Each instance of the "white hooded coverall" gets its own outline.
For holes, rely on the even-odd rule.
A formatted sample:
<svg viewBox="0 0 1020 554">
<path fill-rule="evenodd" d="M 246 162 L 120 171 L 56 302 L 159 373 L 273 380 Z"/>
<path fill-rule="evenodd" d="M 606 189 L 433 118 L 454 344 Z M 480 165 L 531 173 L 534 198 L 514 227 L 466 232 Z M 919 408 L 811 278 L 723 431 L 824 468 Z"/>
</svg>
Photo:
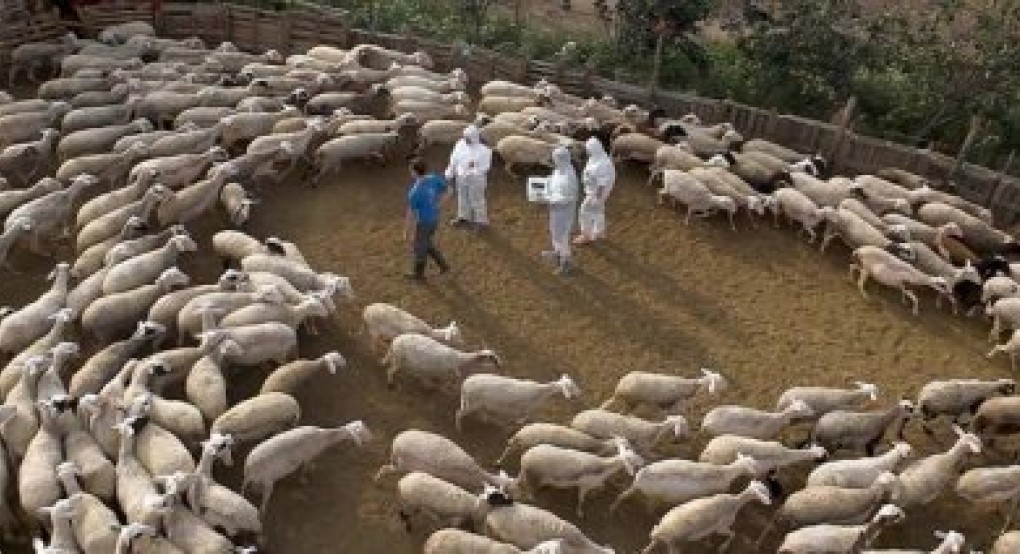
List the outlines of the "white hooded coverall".
<svg viewBox="0 0 1020 554">
<path fill-rule="evenodd" d="M 612 161 L 597 138 L 592 137 L 585 143 L 588 159 L 582 174 L 582 182 L 584 187 L 585 197 L 580 207 L 578 216 L 580 231 L 583 236 L 588 239 L 602 238 L 606 232 L 606 219 L 605 210 L 608 197 L 615 183 L 616 173 Z"/>
<path fill-rule="evenodd" d="M 491 149 L 481 142 L 479 131 L 476 126 L 472 125 L 465 129 L 463 138 L 457 142 L 451 154 L 446 174 L 448 180 L 454 179 L 457 193 L 457 219 L 484 225 L 488 224 L 485 191 L 487 184 L 487 174 L 490 168 L 492 155 Z"/>
<path fill-rule="evenodd" d="M 571 238 L 577 205 L 578 191 L 578 180 L 575 168 L 572 164 L 569 151 L 562 145 L 552 151 L 552 159 L 554 163 L 554 170 L 549 179 L 547 187 L 549 202 L 550 228 L 552 247 L 559 260 L 561 266 L 569 262 L 571 254 Z"/>
</svg>

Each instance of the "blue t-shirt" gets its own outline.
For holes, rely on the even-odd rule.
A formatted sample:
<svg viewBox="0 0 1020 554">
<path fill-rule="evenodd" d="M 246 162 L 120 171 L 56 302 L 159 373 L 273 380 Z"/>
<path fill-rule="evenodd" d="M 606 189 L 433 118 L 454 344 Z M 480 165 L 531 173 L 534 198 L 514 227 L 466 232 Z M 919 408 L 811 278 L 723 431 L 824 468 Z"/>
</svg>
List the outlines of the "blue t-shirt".
<svg viewBox="0 0 1020 554">
<path fill-rule="evenodd" d="M 408 193 L 408 204 L 415 216 L 417 223 L 434 224 L 438 223 L 440 212 L 440 198 L 447 189 L 446 181 L 441 177 L 433 173 L 418 179 L 411 187 Z"/>
</svg>

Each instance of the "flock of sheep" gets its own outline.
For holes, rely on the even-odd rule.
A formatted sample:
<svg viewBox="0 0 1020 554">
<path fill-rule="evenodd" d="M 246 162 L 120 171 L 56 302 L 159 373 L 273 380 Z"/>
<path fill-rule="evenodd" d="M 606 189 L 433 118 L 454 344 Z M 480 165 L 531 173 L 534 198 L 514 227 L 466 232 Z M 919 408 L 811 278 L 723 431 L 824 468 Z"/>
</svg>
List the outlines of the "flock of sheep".
<svg viewBox="0 0 1020 554">
<path fill-rule="evenodd" d="M 244 225 L 255 202 L 248 191 L 311 168 L 311 182 L 332 179 L 348 162 L 385 162 L 432 145 L 452 145 L 473 121 L 512 174 L 520 167 L 550 166 L 552 148 L 565 143 L 579 156 L 584 139 L 598 136 L 617 159 L 649 163 L 661 200 L 685 205 L 689 215 L 739 211 L 788 217 L 812 238 L 824 223 L 822 248 L 837 236 L 853 249 L 862 292 L 868 278 L 898 289 L 918 307 L 911 287 L 926 286 L 968 312 L 985 305 L 998 331 L 1020 328 L 1020 289 L 1003 254 L 1020 251 L 1013 238 L 991 226 L 989 212 L 904 171 L 824 179 L 825 162 L 762 140 L 745 141 L 727 124 L 704 126 L 692 115 L 676 120 L 607 98 L 584 100 L 547 83 L 530 86 L 491 80 L 472 111 L 465 72 L 433 73 L 429 57 L 364 44 L 348 50 L 319 45 L 303 55 L 249 54 L 226 43 L 210 50 L 199 40 L 158 39 L 148 24 L 130 23 L 105 29 L 98 42 L 69 36 L 59 42 L 24 44 L 13 51 L 10 79 L 54 71 L 32 100 L 0 99 L 1 263 L 15 247 L 51 253 L 50 243 L 72 239 L 75 262 L 55 264 L 50 290 L 0 320 L 0 350 L 11 359 L 0 372 L 0 491 L 4 534 L 29 533 L 42 553 L 249 552 L 263 539 L 261 521 L 275 484 L 342 440 L 362 444 L 372 436 L 361 420 L 331 429 L 298 425 L 302 412 L 293 395 L 303 381 L 346 365 L 339 352 L 300 360 L 298 330 L 316 333 L 316 322 L 335 314 L 334 298 L 353 296 L 348 278 L 311 269 L 296 245 L 274 237 L 259 240 L 234 229 L 214 233 L 210 250 L 229 267 L 215 283 L 195 284 L 177 265 L 204 250 L 184 227 L 210 215 L 236 228 Z M 609 510 L 637 499 L 666 512 L 650 532 L 649 553 L 720 535 L 730 545 L 738 512 L 749 503 L 781 504 L 756 541 L 783 534 L 782 553 L 861 552 L 886 528 L 953 491 L 968 502 L 1012 507 L 1020 498 L 1020 466 L 979 466 L 997 453 L 996 440 L 1020 430 L 1020 401 L 1013 380 L 929 382 L 915 399 L 859 412 L 877 400 L 877 387 L 864 382 L 851 389 L 796 387 L 782 394 L 773 412 L 728 404 L 709 409 L 697 431 L 709 439 L 697 461 L 662 456 L 664 443 L 691 442 L 695 432 L 683 413 L 697 394 L 708 398 L 729 386 L 725 377 L 706 369 L 696 378 L 628 373 L 602 407 L 577 412 L 568 425 L 531 422 L 554 398 L 576 399 L 581 391 L 570 375 L 545 383 L 498 375 L 500 359 L 492 350 L 461 351 L 458 325 L 437 328 L 394 306 L 376 303 L 363 309 L 364 328 L 387 368 L 389 383 L 408 378 L 460 394 L 456 426 L 474 419 L 514 430 L 498 465 L 519 459 L 517 477 L 490 471 L 446 437 L 415 429 L 398 433 L 377 479 L 401 472 L 395 492 L 406 524 L 417 525 L 422 514 L 437 528 L 425 544 L 426 553 L 609 552 L 568 521 L 533 504 L 545 487 L 577 489 L 579 519 L 588 495 L 626 473 L 630 481 Z M 954 420 L 955 444 L 923 456 L 902 440 L 886 447 L 884 437 L 919 417 L 925 432 L 939 416 Z M 230 406 L 228 394 L 230 366 L 272 366 L 258 394 Z M 245 460 L 241 492 L 217 483 L 213 469 L 239 444 L 254 445 Z M 1004 532 L 990 551 L 1000 554 L 1020 552 L 1020 531 Z M 965 537 L 952 531 L 940 536 L 935 552 L 964 552 Z M 804 446 L 788 447 L 778 440 L 798 426 L 811 427 Z M 79 365 L 73 328 L 97 349 Z M 791 466 L 817 463 L 801 489 Z M 1020 336 L 992 351 L 1020 353 Z M 259 507 L 243 496 L 249 487 L 261 490 Z"/>
</svg>

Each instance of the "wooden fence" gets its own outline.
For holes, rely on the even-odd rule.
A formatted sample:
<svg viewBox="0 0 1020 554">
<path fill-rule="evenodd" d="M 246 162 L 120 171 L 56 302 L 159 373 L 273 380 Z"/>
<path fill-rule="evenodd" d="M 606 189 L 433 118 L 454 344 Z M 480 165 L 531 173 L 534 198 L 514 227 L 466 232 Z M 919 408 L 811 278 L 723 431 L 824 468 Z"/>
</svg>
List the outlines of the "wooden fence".
<svg viewBox="0 0 1020 554">
<path fill-rule="evenodd" d="M 944 155 L 846 131 L 832 124 L 726 101 L 661 90 L 653 99 L 646 88 L 601 78 L 586 69 L 578 69 L 551 62 L 512 57 L 479 47 L 461 49 L 446 43 L 414 37 L 374 33 L 351 28 L 342 10 L 305 7 L 278 12 L 227 3 L 164 3 L 157 12 L 150 2 L 119 3 L 85 9 L 83 28 L 89 33 L 107 24 L 133 20 L 153 21 L 161 36 L 181 38 L 195 36 L 212 43 L 228 40 L 245 49 L 260 51 L 274 48 L 285 55 L 302 52 L 319 43 L 347 48 L 360 43 L 372 43 L 407 52 L 421 50 L 429 53 L 441 71 L 461 66 L 477 83 L 499 78 L 531 84 L 543 79 L 555 83 L 568 92 L 585 96 L 608 94 L 624 102 L 647 106 L 656 105 L 673 114 L 695 113 L 706 122 L 730 121 L 746 137 L 761 137 L 800 151 L 822 153 L 836 162 L 836 168 L 843 172 L 871 173 L 883 167 L 897 167 L 940 181 L 951 179 L 962 197 L 991 207 L 999 224 L 1008 226 L 1020 222 L 1020 179 L 966 163 L 956 172 L 956 161 Z M 53 18 L 42 18 L 0 30 L 0 62 L 5 62 L 12 47 L 23 42 L 53 38 L 65 31 Z"/>
</svg>

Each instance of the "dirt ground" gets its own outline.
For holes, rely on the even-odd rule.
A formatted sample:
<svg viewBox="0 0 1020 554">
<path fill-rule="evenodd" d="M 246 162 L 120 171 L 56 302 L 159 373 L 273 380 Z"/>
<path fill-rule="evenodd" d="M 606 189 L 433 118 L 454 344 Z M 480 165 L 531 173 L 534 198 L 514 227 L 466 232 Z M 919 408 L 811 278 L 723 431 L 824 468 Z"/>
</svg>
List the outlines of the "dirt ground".
<svg viewBox="0 0 1020 554">
<path fill-rule="evenodd" d="M 387 389 L 381 365 L 358 335 L 361 307 L 375 301 L 391 302 L 439 324 L 454 319 L 464 327 L 470 346 L 494 348 L 503 358 L 507 375 L 549 380 L 567 372 L 578 381 L 585 395 L 576 405 L 557 404 L 545 417 L 564 422 L 571 412 L 600 404 L 623 374 L 637 369 L 695 376 L 701 366 L 719 370 L 732 381 L 732 389 L 713 402 L 771 407 L 783 389 L 798 384 L 845 385 L 860 379 L 880 384 L 882 406 L 915 394 L 920 385 L 936 377 L 995 377 L 1010 374 L 1006 361 L 986 362 L 986 324 L 935 311 L 931 297 L 925 297 L 921 317 L 912 317 L 895 295 L 878 293 L 864 301 L 849 282 L 847 250 L 836 248 L 824 257 L 789 230 L 741 222 L 737 233 L 715 220 L 698 220 L 686 228 L 672 211 L 657 207 L 640 168 L 625 167 L 610 206 L 611 241 L 578 253 L 579 272 L 565 280 L 553 275 L 537 256 L 547 245 L 547 217 L 539 207 L 525 203 L 523 183 L 494 170 L 489 196 L 494 229 L 481 235 L 443 228 L 440 241 L 456 271 L 418 287 L 400 278 L 409 264 L 408 246 L 401 238 L 405 170 L 398 164 L 385 168 L 349 168 L 340 181 L 319 188 L 285 187 L 264 192 L 249 231 L 258 236 L 278 235 L 298 243 L 315 268 L 351 276 L 357 297 L 321 335 L 301 341 L 301 354 L 307 358 L 335 348 L 350 360 L 342 375 L 316 377 L 300 394 L 304 424 L 335 425 L 362 418 L 377 436 L 363 451 L 347 444 L 324 455 L 303 484 L 297 476 L 286 479 L 275 490 L 266 525 L 271 553 L 333 553 L 418 552 L 427 530 L 406 534 L 394 508 L 394 478 L 374 485 L 371 475 L 385 461 L 392 436 L 407 428 L 427 429 L 451 437 L 490 468 L 508 433 L 472 422 L 458 435 L 452 426 L 456 400 L 405 381 L 395 390 Z M 883 544 L 922 547 L 933 544 L 932 529 L 958 529 L 974 540 L 973 546 L 985 549 L 1000 520 L 964 515 L 951 493 L 885 535 Z M 626 505 L 612 518 L 606 508 L 621 486 L 616 484 L 592 499 L 582 529 L 625 554 L 641 549 L 656 518 L 637 504 Z M 21 305 L 46 287 L 41 277 L 49 263 L 20 257 L 16 261 L 30 273 L 0 281 L 0 298 L 4 304 Z M 542 492 L 539 502 L 576 522 L 572 493 Z M 743 511 L 737 525 L 741 537 L 756 537 L 768 512 L 757 508 Z M 233 372 L 232 396 L 239 398 L 257 390 L 262 374 Z M 184 265 L 191 274 L 208 283 L 218 271 L 217 263 L 205 255 Z M 908 436 L 927 453 L 936 448 L 913 428 Z M 696 455 L 704 441 L 699 439 L 679 451 Z M 237 484 L 237 470 L 218 471 L 228 483 Z M 743 538 L 734 543 L 733 552 L 754 551 Z M 204 221 L 202 245 L 218 221 Z M 705 406 L 695 406 L 690 415 L 696 427 Z M 802 476 L 793 473 L 786 481 L 799 484 Z M 436 151 L 429 157 L 438 162 L 445 153 Z"/>
</svg>

